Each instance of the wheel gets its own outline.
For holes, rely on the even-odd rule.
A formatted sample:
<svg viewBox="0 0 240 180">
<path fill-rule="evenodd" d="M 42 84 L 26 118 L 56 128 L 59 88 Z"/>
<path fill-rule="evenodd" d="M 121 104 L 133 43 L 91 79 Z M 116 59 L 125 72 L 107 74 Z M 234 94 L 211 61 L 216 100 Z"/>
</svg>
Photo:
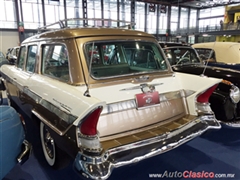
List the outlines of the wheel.
<svg viewBox="0 0 240 180">
<path fill-rule="evenodd" d="M 44 155 L 46 160 L 50 166 L 54 166 L 56 159 L 56 154 L 55 143 L 49 132 L 47 128 L 45 128 L 45 126 L 41 121 L 40 128 L 40 132 L 41 142 L 43 150 Z"/>
<path fill-rule="evenodd" d="M 47 126 L 42 122 L 40 124 L 40 136 L 43 153 L 44 156 L 46 160 L 49 165 L 56 169 L 60 169 L 64 167 L 66 167 L 70 160 L 67 154 L 57 147 L 54 140 L 51 135 L 49 131 Z"/>
</svg>

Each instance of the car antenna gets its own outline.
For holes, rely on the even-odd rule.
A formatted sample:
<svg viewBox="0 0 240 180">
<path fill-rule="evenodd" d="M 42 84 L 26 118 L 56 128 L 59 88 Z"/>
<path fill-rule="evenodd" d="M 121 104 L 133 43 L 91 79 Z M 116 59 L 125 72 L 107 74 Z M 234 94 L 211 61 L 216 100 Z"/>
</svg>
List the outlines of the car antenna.
<svg viewBox="0 0 240 180">
<path fill-rule="evenodd" d="M 92 63 L 93 56 L 94 42 L 92 43 L 91 56 L 89 64 L 88 74 L 88 78 L 86 83 L 87 89 L 84 93 L 84 96 L 91 97 L 90 95 L 89 88 L 89 83 L 91 71 Z"/>
<path fill-rule="evenodd" d="M 208 60 L 206 62 L 205 66 L 201 75 L 202 76 L 206 76 L 204 75 L 205 73 L 206 69 L 208 65 L 209 60 L 211 57 L 213 53 L 216 42 L 216 40 L 213 45 L 213 47 L 210 53 L 209 54 Z"/>
</svg>

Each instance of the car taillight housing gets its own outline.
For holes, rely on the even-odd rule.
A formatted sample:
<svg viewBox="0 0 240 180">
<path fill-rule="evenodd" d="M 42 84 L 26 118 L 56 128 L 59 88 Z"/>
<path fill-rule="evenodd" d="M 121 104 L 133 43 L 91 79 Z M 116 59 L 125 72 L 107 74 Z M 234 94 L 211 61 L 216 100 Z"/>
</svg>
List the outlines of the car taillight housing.
<svg viewBox="0 0 240 180">
<path fill-rule="evenodd" d="M 96 135 L 97 133 L 97 126 L 98 120 L 100 116 L 102 109 L 102 107 L 99 107 L 96 109 L 88 115 L 87 116 L 81 124 L 80 127 L 80 132 L 84 135 L 90 136 L 92 135 Z"/>
<path fill-rule="evenodd" d="M 203 93 L 198 96 L 197 98 L 197 102 L 200 103 L 208 103 L 209 102 L 209 98 L 218 85 L 217 83 L 216 85 L 215 85 L 208 89 Z"/>
<path fill-rule="evenodd" d="M 208 89 L 197 97 L 196 102 L 197 110 L 198 114 L 213 114 L 212 110 L 210 106 L 209 99 L 213 92 L 215 90 L 218 85 L 219 84 L 217 84 L 213 86 Z"/>
<path fill-rule="evenodd" d="M 77 132 L 78 146 L 84 150 L 85 150 L 92 153 L 98 153 L 102 150 L 98 135 L 97 126 L 100 115 L 103 108 L 102 106 L 98 107 L 91 112 L 83 119 L 82 123 L 80 123 L 78 129 L 77 127 Z"/>
</svg>

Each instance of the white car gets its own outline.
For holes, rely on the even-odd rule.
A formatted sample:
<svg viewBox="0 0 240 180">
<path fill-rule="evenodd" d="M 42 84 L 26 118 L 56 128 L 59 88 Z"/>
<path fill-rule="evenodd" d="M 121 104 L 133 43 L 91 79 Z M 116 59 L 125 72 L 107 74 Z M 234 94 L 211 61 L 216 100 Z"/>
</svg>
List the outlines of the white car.
<svg viewBox="0 0 240 180">
<path fill-rule="evenodd" d="M 204 61 L 208 61 L 208 65 L 212 66 L 216 66 L 220 67 L 233 69 L 236 70 L 240 70 L 240 43 L 236 42 L 208 42 L 206 43 L 197 43 L 192 45 L 192 47 L 196 49 L 199 55 Z"/>
<path fill-rule="evenodd" d="M 39 128 L 43 151 L 49 166 L 60 167 L 66 154 L 75 159 L 74 167 L 81 176 L 94 179 L 107 179 L 114 168 L 134 163 L 171 150 L 211 129 L 217 129 L 221 127 L 210 107 L 208 100 L 221 79 L 212 78 L 173 72 L 162 50 L 154 36 L 142 32 L 129 29 L 85 27 L 75 28 L 63 27 L 62 29 L 48 31 L 26 39 L 21 45 L 19 55 L 15 66 L 5 65 L 1 66 L 1 74 L 10 104 L 23 110 L 27 115 L 40 124 Z M 66 23 L 65 19 L 61 24 Z"/>
</svg>

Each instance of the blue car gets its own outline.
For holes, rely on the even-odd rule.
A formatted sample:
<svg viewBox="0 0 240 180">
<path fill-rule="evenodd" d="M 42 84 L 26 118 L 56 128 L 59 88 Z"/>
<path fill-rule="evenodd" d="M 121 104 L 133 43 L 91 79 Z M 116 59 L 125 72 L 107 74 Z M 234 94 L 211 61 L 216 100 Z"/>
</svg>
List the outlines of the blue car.
<svg viewBox="0 0 240 180">
<path fill-rule="evenodd" d="M 0 179 L 1 179 L 6 176 L 7 173 L 18 163 L 24 163 L 28 158 L 31 152 L 31 144 L 26 141 L 25 138 L 25 130 L 23 125 L 24 121 L 23 120 L 15 110 L 15 109 L 10 106 L 6 105 L 1 105 L 0 108 Z"/>
</svg>

